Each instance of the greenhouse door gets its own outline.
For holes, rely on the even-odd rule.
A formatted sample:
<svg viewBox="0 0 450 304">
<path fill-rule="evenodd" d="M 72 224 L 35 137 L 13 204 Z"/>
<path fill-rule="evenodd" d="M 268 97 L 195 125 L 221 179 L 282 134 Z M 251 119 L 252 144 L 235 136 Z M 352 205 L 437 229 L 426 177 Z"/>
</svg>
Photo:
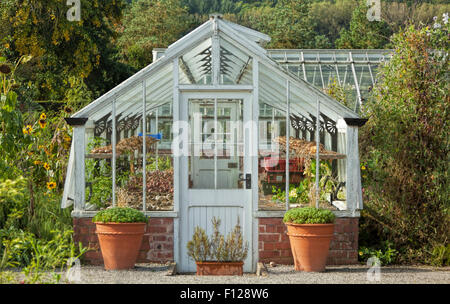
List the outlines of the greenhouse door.
<svg viewBox="0 0 450 304">
<path fill-rule="evenodd" d="M 214 216 L 221 221 L 220 232 L 225 235 L 232 231 L 239 220 L 244 239 L 250 247 L 244 265 L 244 271 L 252 271 L 252 213 L 252 202 L 251 179 L 254 175 L 252 171 L 251 159 L 248 147 L 250 135 L 249 122 L 252 116 L 251 93 L 223 93 L 211 92 L 197 93 L 182 93 L 180 101 L 181 119 L 188 122 L 189 129 L 188 138 L 189 154 L 181 160 L 180 238 L 180 262 L 178 266 L 179 271 L 186 272 L 196 272 L 195 262 L 188 255 L 186 245 L 191 240 L 196 226 L 202 227 L 208 235 L 212 235 L 213 227 L 211 221 Z"/>
</svg>

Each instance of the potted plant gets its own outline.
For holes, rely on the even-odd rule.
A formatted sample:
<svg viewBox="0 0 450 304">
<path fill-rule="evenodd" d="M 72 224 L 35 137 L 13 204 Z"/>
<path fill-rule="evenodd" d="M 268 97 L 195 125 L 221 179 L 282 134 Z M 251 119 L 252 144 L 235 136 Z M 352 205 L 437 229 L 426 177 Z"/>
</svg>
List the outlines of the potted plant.
<svg viewBox="0 0 450 304">
<path fill-rule="evenodd" d="M 92 220 L 96 225 L 96 229 L 104 262 L 105 270 L 129 269 L 134 267 L 142 241 L 148 219 L 143 213 L 135 209 L 124 207 L 113 207 L 98 212 Z"/>
<path fill-rule="evenodd" d="M 320 272 L 325 270 L 325 266 L 329 251 L 330 242 L 333 236 L 335 215 L 330 210 L 311 207 L 294 208 L 287 211 L 284 216 L 283 222 L 286 224 L 295 266 L 295 270 L 310 272 Z"/>
<path fill-rule="evenodd" d="M 192 240 L 187 243 L 188 255 L 196 262 L 197 268 L 196 275 L 243 275 L 243 264 L 248 252 L 248 243 L 244 243 L 239 222 L 239 218 L 235 227 L 226 237 L 219 232 L 220 219 L 213 217 L 212 222 L 214 230 L 212 237 L 208 237 L 204 229 L 197 226 L 194 233 Z"/>
</svg>

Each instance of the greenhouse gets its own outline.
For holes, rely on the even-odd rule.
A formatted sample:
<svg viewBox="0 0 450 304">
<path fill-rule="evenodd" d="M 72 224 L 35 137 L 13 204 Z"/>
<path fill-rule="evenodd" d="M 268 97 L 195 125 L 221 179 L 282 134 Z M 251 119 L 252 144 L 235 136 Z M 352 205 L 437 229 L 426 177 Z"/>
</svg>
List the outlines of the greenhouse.
<svg viewBox="0 0 450 304">
<path fill-rule="evenodd" d="M 165 49 L 154 49 L 154 62 L 67 119 L 74 131 L 62 202 L 63 209 L 73 204 L 75 239 L 94 242 L 92 228 L 84 229 L 97 211 L 108 206 L 128 206 L 143 210 L 150 218 L 151 229 L 146 235 L 146 248 L 141 249 L 140 261 L 175 261 L 180 272 L 194 271 L 195 265 L 186 254 L 186 245 L 197 225 L 211 232 L 211 216 L 221 217 L 223 231 L 228 231 L 239 221 L 250 249 L 244 265 L 244 271 L 255 271 L 257 262 L 267 260 L 285 262 L 292 260 L 282 222 L 284 211 L 294 206 L 307 206 L 314 184 L 312 171 L 316 157 L 320 158 L 319 200 L 322 207 L 332 210 L 338 218 L 337 225 L 342 225 L 342 241 L 350 244 L 345 250 L 337 241 L 331 249 L 346 252 L 330 256 L 330 263 L 343 264 L 357 260 L 357 238 L 359 210 L 363 209 L 358 144 L 358 130 L 366 121 L 357 114 L 370 88 L 374 84 L 377 66 L 389 58 L 389 50 L 265 50 L 264 45 L 271 40 L 267 35 L 225 20 L 215 14 L 208 21 Z M 333 81 L 348 87 L 355 103 L 347 107 L 323 92 Z M 98 263 L 102 256 L 93 253 L 88 259 Z M 319 150 L 316 144 L 316 137 L 320 140 Z"/>
</svg>

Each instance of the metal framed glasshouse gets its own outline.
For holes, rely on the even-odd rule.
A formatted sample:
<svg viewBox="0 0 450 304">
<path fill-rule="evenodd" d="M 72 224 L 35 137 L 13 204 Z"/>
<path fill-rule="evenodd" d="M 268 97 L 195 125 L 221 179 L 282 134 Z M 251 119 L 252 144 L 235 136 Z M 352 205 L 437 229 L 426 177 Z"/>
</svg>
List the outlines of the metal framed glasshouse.
<svg viewBox="0 0 450 304">
<path fill-rule="evenodd" d="M 326 194 L 325 204 L 341 218 L 357 218 L 363 206 L 362 200 L 358 146 L 358 129 L 365 121 L 355 112 L 367 88 L 373 84 L 377 65 L 388 58 L 386 52 L 330 50 L 265 50 L 264 45 L 271 40 L 268 36 L 225 20 L 214 14 L 209 20 L 167 48 L 154 50 L 154 62 L 82 109 L 66 121 L 73 126 L 73 138 L 62 203 L 62 207 L 74 205 L 73 218 L 90 218 L 97 210 L 110 206 L 131 206 L 142 210 L 152 218 L 171 219 L 172 257 L 180 271 L 194 271 L 195 265 L 186 254 L 186 245 L 196 225 L 212 231 L 210 217 L 217 216 L 222 219 L 222 231 L 229 231 L 240 218 L 244 237 L 250 244 L 250 252 L 244 264 L 244 271 L 254 271 L 261 254 L 261 218 L 280 218 L 287 208 L 301 205 L 290 200 L 290 187 L 301 182 L 312 159 L 316 157 L 315 135 L 320 139 L 319 157 L 329 164 L 329 173 L 339 187 Z M 322 91 L 334 77 L 341 84 L 355 85 L 355 109 L 347 108 Z M 284 197 L 275 195 L 284 191 Z"/>
</svg>

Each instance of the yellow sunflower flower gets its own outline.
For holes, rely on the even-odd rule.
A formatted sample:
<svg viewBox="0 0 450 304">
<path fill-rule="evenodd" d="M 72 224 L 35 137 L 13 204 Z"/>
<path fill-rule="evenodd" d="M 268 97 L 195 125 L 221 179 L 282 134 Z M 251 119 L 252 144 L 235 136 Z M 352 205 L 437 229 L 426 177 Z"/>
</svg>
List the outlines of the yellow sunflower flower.
<svg viewBox="0 0 450 304">
<path fill-rule="evenodd" d="M 23 133 L 26 134 L 31 134 L 33 130 L 33 129 L 31 125 L 27 125 L 27 126 L 23 128 Z"/>
<path fill-rule="evenodd" d="M 43 164 L 44 169 L 49 170 L 50 168 L 49 164 L 46 162 Z"/>
<path fill-rule="evenodd" d="M 46 127 L 46 120 L 44 119 L 40 119 L 39 122 L 39 124 L 42 129 Z"/>
<path fill-rule="evenodd" d="M 361 170 L 366 170 L 366 167 L 363 165 L 361 168 Z"/>
<path fill-rule="evenodd" d="M 50 190 L 54 189 L 55 187 L 56 189 L 56 183 L 54 182 L 47 182 L 47 188 Z"/>
<path fill-rule="evenodd" d="M 45 113 L 43 113 L 40 115 L 40 119 L 42 120 L 45 120 L 47 118 Z"/>
<path fill-rule="evenodd" d="M 40 165 L 42 162 L 38 160 L 36 160 L 35 162 L 34 160 L 34 165 Z"/>
</svg>

